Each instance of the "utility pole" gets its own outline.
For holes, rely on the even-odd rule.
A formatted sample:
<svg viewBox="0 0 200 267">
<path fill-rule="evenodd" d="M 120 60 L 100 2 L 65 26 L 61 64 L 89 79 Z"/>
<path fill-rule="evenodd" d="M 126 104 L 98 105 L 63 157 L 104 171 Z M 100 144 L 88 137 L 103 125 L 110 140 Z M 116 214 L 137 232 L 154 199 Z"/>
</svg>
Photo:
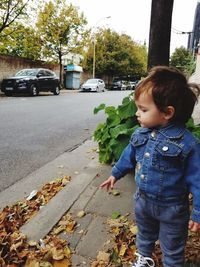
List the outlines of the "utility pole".
<svg viewBox="0 0 200 267">
<path fill-rule="evenodd" d="M 149 41 L 148 64 L 148 69 L 149 69 L 154 66 L 159 65 L 169 65 L 170 46 L 171 28 L 172 15 L 173 5 L 174 0 L 152 0 L 151 13 L 150 32 L 149 37 Z"/>
</svg>

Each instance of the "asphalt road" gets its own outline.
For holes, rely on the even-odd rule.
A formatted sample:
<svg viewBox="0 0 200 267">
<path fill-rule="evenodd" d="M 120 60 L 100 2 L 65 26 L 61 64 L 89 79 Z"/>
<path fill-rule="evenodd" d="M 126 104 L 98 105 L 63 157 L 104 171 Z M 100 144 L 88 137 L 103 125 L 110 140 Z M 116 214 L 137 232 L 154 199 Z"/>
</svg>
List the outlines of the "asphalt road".
<svg viewBox="0 0 200 267">
<path fill-rule="evenodd" d="M 99 122 L 105 121 L 105 116 L 103 112 L 93 116 L 93 109 L 102 103 L 116 106 L 121 103 L 123 97 L 130 94 L 130 91 L 107 91 L 103 93 L 81 93 L 73 91 L 63 91 L 58 97 L 51 94 L 44 94 L 37 97 L 24 97 L 20 96 L 14 97 L 0 97 L 0 179 L 1 183 L 0 188 L 0 192 L 57 157 L 63 153 L 74 148 L 92 136 L 94 130 Z"/>
</svg>

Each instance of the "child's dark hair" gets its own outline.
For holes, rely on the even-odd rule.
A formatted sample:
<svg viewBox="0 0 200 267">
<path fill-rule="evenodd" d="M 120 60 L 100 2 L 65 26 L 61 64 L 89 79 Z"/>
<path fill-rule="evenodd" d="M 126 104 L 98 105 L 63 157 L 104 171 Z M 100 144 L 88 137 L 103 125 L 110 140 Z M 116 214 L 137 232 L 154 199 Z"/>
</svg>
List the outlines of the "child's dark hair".
<svg viewBox="0 0 200 267">
<path fill-rule="evenodd" d="M 167 106 L 173 106 L 175 110 L 174 116 L 172 117 L 171 121 L 183 123 L 186 123 L 191 116 L 194 108 L 194 106 L 200 93 L 200 88 L 195 84 L 188 84 L 186 77 L 178 70 L 175 68 L 163 66 L 158 66 L 151 69 L 148 76 L 143 80 L 139 83 L 136 89 L 134 98 L 137 100 L 139 98 L 140 94 L 144 92 L 148 92 L 152 94 L 153 99 L 158 109 L 162 112 L 166 111 Z"/>
</svg>

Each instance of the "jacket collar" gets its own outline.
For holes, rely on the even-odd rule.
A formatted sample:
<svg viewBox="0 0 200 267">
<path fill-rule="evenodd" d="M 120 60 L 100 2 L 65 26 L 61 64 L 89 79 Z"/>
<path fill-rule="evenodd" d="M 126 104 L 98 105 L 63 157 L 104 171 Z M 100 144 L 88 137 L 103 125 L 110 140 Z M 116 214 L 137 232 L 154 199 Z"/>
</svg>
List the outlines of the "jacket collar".
<svg viewBox="0 0 200 267">
<path fill-rule="evenodd" d="M 166 138 L 175 139 L 181 138 L 186 130 L 186 128 L 184 124 L 167 124 L 166 126 L 158 128 L 141 128 L 140 131 L 142 133 L 146 133 L 154 131 L 156 131 L 165 136 Z"/>
<path fill-rule="evenodd" d="M 168 138 L 175 139 L 181 138 L 186 130 L 185 125 L 181 124 L 170 124 L 166 125 L 166 126 L 159 129 L 158 132 L 162 134 L 163 135 Z"/>
</svg>

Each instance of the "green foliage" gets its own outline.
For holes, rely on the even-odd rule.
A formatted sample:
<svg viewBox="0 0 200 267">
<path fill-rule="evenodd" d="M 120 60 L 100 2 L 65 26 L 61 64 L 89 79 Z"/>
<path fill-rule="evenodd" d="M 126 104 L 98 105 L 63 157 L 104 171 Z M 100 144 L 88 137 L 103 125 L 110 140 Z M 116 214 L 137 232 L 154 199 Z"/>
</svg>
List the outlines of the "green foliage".
<svg viewBox="0 0 200 267">
<path fill-rule="evenodd" d="M 176 49 L 172 55 L 171 57 L 170 64 L 170 65 L 175 67 L 179 69 L 179 70 L 183 72 L 188 76 L 189 76 L 194 72 L 195 68 L 195 63 L 193 58 L 192 53 L 182 46 L 180 48 L 176 48 Z"/>
<path fill-rule="evenodd" d="M 110 76 L 126 76 L 135 74 L 139 74 L 139 76 L 143 76 L 146 72 L 147 60 L 147 50 L 145 45 L 141 45 L 133 41 L 129 35 L 123 34 L 119 34 L 116 32 L 109 29 L 99 29 L 95 34 L 96 68 L 95 66 L 96 75 L 100 77 L 105 75 Z M 94 36 L 93 36 L 89 45 L 88 51 L 85 56 L 84 68 L 92 72 L 93 62 L 94 40 Z"/>
<path fill-rule="evenodd" d="M 0 11 L 0 37 L 5 29 L 9 27 L 16 21 L 26 15 L 26 7 L 28 3 L 28 2 L 32 2 L 28 0 L 1 0 Z"/>
<path fill-rule="evenodd" d="M 58 62 L 60 66 L 60 81 L 62 81 L 62 62 L 63 56 L 69 53 L 79 53 L 83 50 L 85 40 L 87 37 L 88 31 L 84 28 L 87 23 L 83 13 L 79 14 L 79 9 L 71 4 L 67 5 L 66 0 L 56 0 L 54 1 L 50 1 L 44 5 L 39 12 L 38 19 L 36 24 L 38 33 L 41 37 L 42 42 L 43 46 L 42 45 L 41 53 L 44 58 L 54 60 L 54 62 Z"/>
<path fill-rule="evenodd" d="M 36 24 L 38 32 L 42 38 L 43 46 L 42 52 L 45 57 L 54 58 L 55 61 L 60 62 L 62 56 L 70 52 L 78 52 L 76 47 L 83 47 L 85 37 L 87 36 L 87 31 L 85 30 L 85 26 L 87 22 L 83 14 L 79 14 L 78 8 L 71 4 L 67 5 L 65 0 L 56 0 L 54 1 L 50 1 L 44 5 L 39 12 L 38 19 Z"/>
<path fill-rule="evenodd" d="M 29 26 L 25 26 L 21 23 L 14 22 L 14 23 L 4 30 L 4 34 L 2 40 L 0 37 L 1 42 L 0 43 L 0 52 L 1 54 L 5 54 L 27 58 L 35 60 L 41 59 L 41 45 L 40 38 L 37 34 L 37 33 L 33 28 Z"/>
<path fill-rule="evenodd" d="M 191 118 L 190 118 L 186 125 L 189 131 L 190 130 L 193 134 L 193 135 L 197 137 L 199 140 L 200 138 L 200 123 L 199 125 L 195 125 L 194 122 L 195 121 Z"/>
<path fill-rule="evenodd" d="M 100 105 L 94 109 L 94 114 L 96 114 L 103 109 L 107 116 L 106 123 L 99 123 L 94 133 L 94 140 L 98 141 L 99 149 L 99 161 L 103 163 L 110 163 L 114 162 L 119 159 L 122 152 L 128 143 L 133 132 L 138 127 L 138 123 L 135 116 L 135 113 L 137 109 L 135 104 L 132 98 L 132 94 L 129 96 L 124 98 L 121 105 L 116 108 L 112 106 L 108 106 L 106 107 L 104 103 Z"/>
</svg>

